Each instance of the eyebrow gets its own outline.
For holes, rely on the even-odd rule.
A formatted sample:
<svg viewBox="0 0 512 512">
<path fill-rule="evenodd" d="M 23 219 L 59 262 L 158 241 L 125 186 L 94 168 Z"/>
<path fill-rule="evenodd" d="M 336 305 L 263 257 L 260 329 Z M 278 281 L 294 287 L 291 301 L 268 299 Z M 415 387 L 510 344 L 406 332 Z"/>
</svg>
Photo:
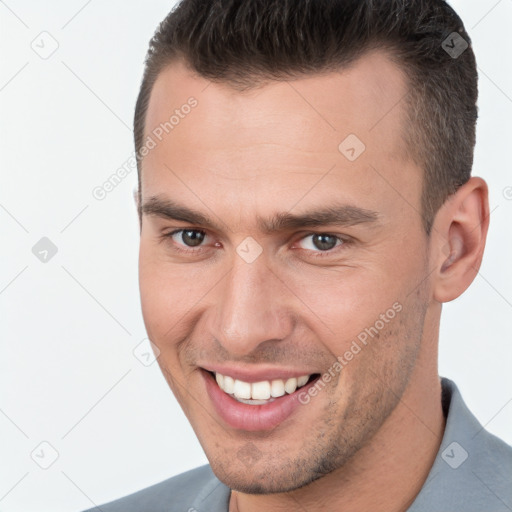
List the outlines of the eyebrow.
<svg viewBox="0 0 512 512">
<path fill-rule="evenodd" d="M 182 206 L 170 200 L 161 198 L 157 196 L 152 196 L 141 206 L 141 213 L 143 214 L 165 218 L 172 220 L 176 220 L 207 227 L 217 228 L 216 224 L 207 216 L 197 211 L 184 206 Z"/>
<path fill-rule="evenodd" d="M 334 225 L 347 227 L 362 224 L 377 224 L 380 217 L 379 213 L 369 210 L 349 205 L 334 205 L 299 214 L 281 213 L 276 214 L 268 221 L 264 221 L 260 222 L 260 228 L 265 232 L 269 233 L 279 231 L 283 231 L 307 227 L 317 227 L 325 225 Z"/>
<path fill-rule="evenodd" d="M 372 225 L 378 224 L 381 216 L 378 212 L 350 205 L 337 204 L 293 215 L 289 212 L 276 213 L 269 219 L 258 218 L 258 227 L 266 234 L 287 231 L 300 228 L 310 228 L 328 225 L 334 225 L 342 227 L 348 227 L 361 224 Z M 173 201 L 156 196 L 152 196 L 142 206 L 141 210 L 142 214 L 156 216 L 172 220 L 176 220 L 203 227 L 218 230 L 223 230 L 220 226 L 208 216 L 198 211 L 179 204 Z"/>
</svg>

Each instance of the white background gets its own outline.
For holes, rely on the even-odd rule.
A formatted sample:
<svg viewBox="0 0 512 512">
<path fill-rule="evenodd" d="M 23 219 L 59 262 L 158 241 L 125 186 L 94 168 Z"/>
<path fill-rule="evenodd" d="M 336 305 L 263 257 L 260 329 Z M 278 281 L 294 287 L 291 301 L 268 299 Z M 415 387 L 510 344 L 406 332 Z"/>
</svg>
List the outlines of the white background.
<svg viewBox="0 0 512 512">
<path fill-rule="evenodd" d="M 76 511 L 117 498 L 206 462 L 200 446 L 155 363 L 147 368 L 131 352 L 145 337 L 138 295 L 137 271 L 138 225 L 132 194 L 137 182 L 134 171 L 101 202 L 92 197 L 93 188 L 103 183 L 133 153 L 131 123 L 147 44 L 156 26 L 173 5 L 173 1 L 129 2 L 120 0 L 22 1 L 0 2 L 0 98 L 1 148 L 0 223 L 1 234 L 0 303 L 2 309 L 0 369 L 1 388 L 0 405 L 0 510 L 5 511 Z M 456 380 L 468 405 L 486 428 L 512 444 L 512 389 L 510 321 L 512 317 L 512 203 L 503 192 L 512 185 L 510 149 L 512 143 L 511 0 L 469 1 L 452 1 L 471 35 L 480 71 L 480 111 L 474 172 L 489 181 L 492 214 L 487 249 L 479 277 L 462 297 L 444 306 L 440 345 L 440 373 Z M 45 30 L 58 42 L 59 48 L 47 59 L 40 58 L 30 45 Z M 45 264 L 38 260 L 30 249 L 45 235 L 59 248 L 57 254 Z M 34 449 L 41 463 L 51 457 L 51 448 L 38 445 L 45 440 L 60 454 L 56 462 L 44 471 L 30 456 Z"/>
</svg>

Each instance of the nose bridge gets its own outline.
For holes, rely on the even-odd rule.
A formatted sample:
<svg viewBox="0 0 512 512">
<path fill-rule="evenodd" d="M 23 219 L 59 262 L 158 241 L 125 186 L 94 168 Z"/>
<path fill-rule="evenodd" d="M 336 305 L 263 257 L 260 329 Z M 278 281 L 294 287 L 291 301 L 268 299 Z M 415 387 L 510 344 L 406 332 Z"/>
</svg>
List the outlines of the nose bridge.
<svg viewBox="0 0 512 512">
<path fill-rule="evenodd" d="M 236 256 L 232 269 L 226 277 L 222 291 L 217 304 L 217 315 L 213 334 L 220 344 L 233 355 L 243 355 L 251 353 L 259 344 L 269 340 L 279 340 L 285 338 L 289 333 L 292 326 L 290 315 L 286 308 L 286 298 L 283 294 L 283 287 L 269 268 L 263 258 L 259 258 L 255 261 L 249 263 Z"/>
</svg>

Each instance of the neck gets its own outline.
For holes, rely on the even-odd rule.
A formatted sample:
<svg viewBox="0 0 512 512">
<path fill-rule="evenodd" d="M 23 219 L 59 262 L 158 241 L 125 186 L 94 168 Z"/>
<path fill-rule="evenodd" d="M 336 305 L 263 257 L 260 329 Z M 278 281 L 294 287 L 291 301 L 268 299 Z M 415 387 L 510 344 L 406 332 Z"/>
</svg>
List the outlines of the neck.
<svg viewBox="0 0 512 512">
<path fill-rule="evenodd" d="M 232 492 L 229 512 L 254 512 L 262 510 L 271 510 L 281 512 L 296 511 L 299 505 L 309 512 L 316 512 L 328 510 L 349 510 L 353 512 L 374 511 L 399 512 L 407 510 L 423 486 L 438 452 L 445 426 L 441 400 L 441 386 L 437 371 L 437 364 L 428 363 L 421 354 L 408 386 L 398 405 L 373 437 L 346 465 L 306 486 L 291 492 L 267 495 L 250 495 Z M 430 332 L 432 344 L 428 348 L 428 361 L 437 361 L 437 335 Z"/>
</svg>

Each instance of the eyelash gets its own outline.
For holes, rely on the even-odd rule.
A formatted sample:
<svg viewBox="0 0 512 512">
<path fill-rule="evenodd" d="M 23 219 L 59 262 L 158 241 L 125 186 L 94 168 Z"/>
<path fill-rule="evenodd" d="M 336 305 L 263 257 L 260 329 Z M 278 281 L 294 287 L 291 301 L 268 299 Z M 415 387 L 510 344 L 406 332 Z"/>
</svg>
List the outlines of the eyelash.
<svg viewBox="0 0 512 512">
<path fill-rule="evenodd" d="M 301 241 L 311 236 L 318 235 L 328 235 L 333 236 L 342 243 L 326 251 L 313 251 L 306 249 L 301 249 L 312 253 L 313 257 L 318 258 L 329 256 L 338 251 L 341 250 L 351 243 L 350 239 L 329 233 L 323 232 L 312 232 L 302 236 L 298 241 Z M 181 254 L 197 254 L 205 250 L 205 247 L 199 246 L 196 248 L 186 248 L 173 242 L 174 249 Z M 203 230 L 195 228 L 181 228 L 162 235 L 162 239 L 169 239 L 172 243 L 172 237 L 177 234 L 186 231 L 195 231 L 205 233 L 206 237 L 210 236 Z"/>
</svg>

